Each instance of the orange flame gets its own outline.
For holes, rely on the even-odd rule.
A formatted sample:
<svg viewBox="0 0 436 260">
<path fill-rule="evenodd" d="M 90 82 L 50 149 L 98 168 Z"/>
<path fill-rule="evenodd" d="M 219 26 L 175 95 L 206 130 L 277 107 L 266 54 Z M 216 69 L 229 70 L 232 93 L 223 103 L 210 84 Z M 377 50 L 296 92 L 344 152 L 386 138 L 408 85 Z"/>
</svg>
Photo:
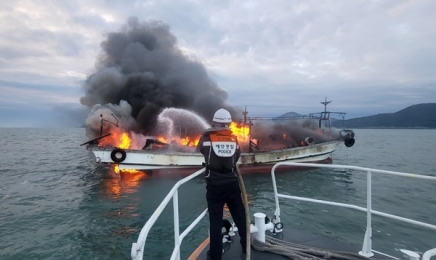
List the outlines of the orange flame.
<svg viewBox="0 0 436 260">
<path fill-rule="evenodd" d="M 131 144 L 131 139 L 128 133 L 118 129 L 113 129 L 110 136 L 100 139 L 99 144 L 100 147 L 118 147 L 124 149 L 129 149 Z"/>
<path fill-rule="evenodd" d="M 108 194 L 113 197 L 116 198 L 120 197 L 122 193 L 131 193 L 135 192 L 137 188 L 140 184 L 140 181 L 149 177 L 145 173 L 137 170 L 120 170 L 117 164 L 112 169 L 113 172 L 120 175 L 119 178 L 113 179 L 108 179 L 104 182 L 107 189 Z"/>
<path fill-rule="evenodd" d="M 164 143 L 169 144 L 175 143 L 179 145 L 190 146 L 197 146 L 198 142 L 199 142 L 200 136 L 194 137 L 190 137 L 188 136 L 183 138 L 167 139 L 165 137 L 161 136 L 156 136 L 157 140 Z"/>
<path fill-rule="evenodd" d="M 188 137 L 182 138 L 181 137 L 180 142 L 182 145 L 193 146 L 197 146 L 200 138 L 200 136 L 194 138 Z"/>
<path fill-rule="evenodd" d="M 168 142 L 164 137 L 160 136 L 159 137 L 158 135 L 157 140 L 164 143 L 168 143 Z"/>
<path fill-rule="evenodd" d="M 126 173 L 141 173 L 143 172 L 133 169 L 125 169 L 121 170 L 120 171 L 119 166 L 117 163 L 114 167 L 113 172 L 117 174 L 120 174 L 121 172 Z"/>
<path fill-rule="evenodd" d="M 128 149 L 130 147 L 131 141 L 130 137 L 126 134 L 128 133 L 122 133 L 120 140 L 121 138 L 121 145 L 120 143 L 118 147 L 124 149 Z"/>
<path fill-rule="evenodd" d="M 230 129 L 232 130 L 233 134 L 237 136 L 239 141 L 240 141 L 244 142 L 249 140 L 250 130 L 250 129 L 248 125 L 243 125 L 232 122 L 230 125 Z"/>
<path fill-rule="evenodd" d="M 132 149 L 132 140 L 130 134 L 119 129 L 114 128 L 111 132 L 111 135 L 102 139 L 100 139 L 99 144 L 100 147 L 118 147 L 122 149 Z M 157 136 L 156 139 L 161 142 L 168 144 L 175 143 L 179 145 L 188 146 L 197 146 L 199 142 L 201 136 L 192 137 L 192 136 L 181 137 L 177 137 L 169 139 L 162 136 Z M 233 122 L 230 124 L 230 128 L 237 137 L 240 142 L 246 142 L 249 140 L 250 130 L 249 126 Z"/>
</svg>

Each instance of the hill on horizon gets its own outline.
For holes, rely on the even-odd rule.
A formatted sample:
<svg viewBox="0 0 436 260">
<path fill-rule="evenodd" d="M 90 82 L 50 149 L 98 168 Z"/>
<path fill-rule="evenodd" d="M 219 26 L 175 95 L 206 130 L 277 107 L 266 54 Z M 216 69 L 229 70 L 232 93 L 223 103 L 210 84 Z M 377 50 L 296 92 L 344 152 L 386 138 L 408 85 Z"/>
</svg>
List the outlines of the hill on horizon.
<svg viewBox="0 0 436 260">
<path fill-rule="evenodd" d="M 436 103 L 425 103 L 413 105 L 394 113 L 386 113 L 345 120 L 339 120 L 332 122 L 332 126 L 336 127 L 357 128 L 436 128 Z"/>
<path fill-rule="evenodd" d="M 304 116 L 295 112 L 288 112 L 286 113 L 281 115 L 276 117 L 276 118 L 291 117 L 299 117 Z"/>
</svg>

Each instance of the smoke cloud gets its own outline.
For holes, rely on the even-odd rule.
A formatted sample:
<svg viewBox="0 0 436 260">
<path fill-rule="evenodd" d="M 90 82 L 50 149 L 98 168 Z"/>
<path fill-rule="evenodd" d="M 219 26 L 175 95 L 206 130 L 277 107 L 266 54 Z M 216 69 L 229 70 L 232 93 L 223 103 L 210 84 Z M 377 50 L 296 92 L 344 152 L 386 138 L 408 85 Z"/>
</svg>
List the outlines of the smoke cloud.
<svg viewBox="0 0 436 260">
<path fill-rule="evenodd" d="M 119 128 L 124 132 L 129 132 L 134 137 L 132 146 L 141 149 L 145 141 L 145 136 L 163 136 L 170 140 L 177 136 L 199 136 L 209 125 L 215 111 L 222 107 L 229 110 L 235 122 L 242 118 L 242 112 L 226 104 L 227 93 L 216 85 L 209 77 L 206 69 L 200 61 L 189 58 L 178 48 L 176 37 L 170 32 L 170 28 L 162 22 L 154 21 L 140 23 L 137 18 L 132 17 L 118 32 L 111 32 L 101 44 L 102 51 L 97 60 L 96 71 L 86 79 L 84 86 L 85 95 L 80 99 L 81 104 L 87 106 L 91 111 L 86 122 L 88 137 L 96 137 L 113 132 L 114 128 Z M 308 136 L 314 138 L 316 143 L 338 138 L 338 135 L 328 129 L 322 130 L 314 126 L 313 121 L 264 121 L 256 122 L 252 128 L 252 138 L 256 139 L 261 145 L 270 149 L 276 149 L 301 145 Z"/>
<path fill-rule="evenodd" d="M 252 127 L 252 138 L 256 139 L 259 146 L 265 149 L 277 149 L 293 147 L 303 145 L 305 145 L 306 138 L 313 138 L 315 143 L 320 143 L 340 138 L 339 133 L 336 128 L 319 128 L 318 124 L 318 120 L 312 119 L 295 119 L 293 120 L 279 120 L 256 122 Z"/>
<path fill-rule="evenodd" d="M 97 71 L 88 77 L 84 85 L 85 95 L 79 100 L 82 104 L 89 107 L 96 115 L 100 116 L 98 109 L 103 107 L 111 109 L 118 105 L 124 100 L 131 106 L 130 116 L 133 120 L 128 125 L 133 131 L 144 134 L 148 134 L 153 131 L 157 123 L 158 116 L 163 109 L 171 107 L 190 110 L 207 119 L 211 119 L 214 112 L 220 108 L 226 108 L 234 115 L 236 110 L 226 104 L 227 93 L 221 89 L 210 79 L 206 70 L 201 62 L 189 58 L 178 48 L 176 37 L 170 32 L 170 28 L 162 22 L 154 21 L 140 23 L 136 17 L 128 19 L 127 24 L 122 27 L 120 31 L 109 33 L 106 40 L 101 43 L 102 52 L 98 58 L 96 66 Z M 92 121 L 88 118 L 88 125 L 96 121 Z M 111 104 L 112 108 L 106 105 Z"/>
</svg>

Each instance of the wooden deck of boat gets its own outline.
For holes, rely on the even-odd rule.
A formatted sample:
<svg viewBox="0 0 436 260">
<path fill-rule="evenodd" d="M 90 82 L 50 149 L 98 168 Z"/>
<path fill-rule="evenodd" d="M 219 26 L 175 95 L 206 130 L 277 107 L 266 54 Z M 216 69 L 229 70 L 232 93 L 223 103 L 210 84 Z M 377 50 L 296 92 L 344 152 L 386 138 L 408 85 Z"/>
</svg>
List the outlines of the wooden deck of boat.
<svg viewBox="0 0 436 260">
<path fill-rule="evenodd" d="M 357 253 L 362 250 L 362 245 L 354 245 L 341 242 L 317 235 L 305 233 L 297 230 L 290 230 L 289 228 L 285 228 L 283 232 L 273 236 L 274 238 L 284 240 L 291 243 L 318 248 L 326 250 L 344 252 Z M 245 260 L 246 255 L 242 251 L 239 241 L 239 237 L 237 234 L 232 237 L 232 242 L 230 243 L 222 244 L 225 251 L 222 256 L 222 260 Z M 288 260 L 290 258 L 273 253 L 258 251 L 251 247 L 251 260 L 262 260 L 266 259 L 271 260 Z M 197 259 L 198 260 L 207 260 L 207 252 L 209 249 L 209 244 L 207 244 L 198 256 L 189 258 L 191 260 Z M 383 259 L 380 255 L 376 255 L 370 259 Z M 266 235 L 272 235 L 268 231 Z"/>
</svg>

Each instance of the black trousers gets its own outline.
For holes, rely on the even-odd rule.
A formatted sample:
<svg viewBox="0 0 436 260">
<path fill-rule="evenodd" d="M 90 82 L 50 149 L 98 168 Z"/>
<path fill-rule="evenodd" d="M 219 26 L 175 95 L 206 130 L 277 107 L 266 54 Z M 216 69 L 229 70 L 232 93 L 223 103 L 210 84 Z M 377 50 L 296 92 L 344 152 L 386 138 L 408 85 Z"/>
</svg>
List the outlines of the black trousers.
<svg viewBox="0 0 436 260">
<path fill-rule="evenodd" d="M 230 211 L 232 217 L 237 227 L 240 238 L 240 242 L 244 252 L 245 252 L 246 242 L 246 229 L 245 212 L 241 194 L 241 190 L 237 181 L 231 184 L 223 186 L 207 186 L 207 192 L 206 196 L 208 207 L 210 226 L 210 253 L 209 255 L 212 260 L 221 260 L 222 252 L 222 233 L 221 235 L 223 224 L 223 208 L 225 203 L 226 203 Z"/>
</svg>

